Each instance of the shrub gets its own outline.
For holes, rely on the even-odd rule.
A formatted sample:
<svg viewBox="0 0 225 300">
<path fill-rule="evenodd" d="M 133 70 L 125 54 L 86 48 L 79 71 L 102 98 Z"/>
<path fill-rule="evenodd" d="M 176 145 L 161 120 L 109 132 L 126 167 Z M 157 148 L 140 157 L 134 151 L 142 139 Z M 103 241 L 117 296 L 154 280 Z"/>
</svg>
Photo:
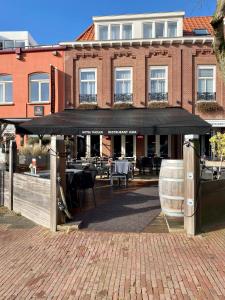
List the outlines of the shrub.
<svg viewBox="0 0 225 300">
<path fill-rule="evenodd" d="M 199 112 L 206 113 L 222 111 L 223 109 L 217 102 L 213 101 L 201 101 L 196 104 L 196 107 Z"/>
</svg>

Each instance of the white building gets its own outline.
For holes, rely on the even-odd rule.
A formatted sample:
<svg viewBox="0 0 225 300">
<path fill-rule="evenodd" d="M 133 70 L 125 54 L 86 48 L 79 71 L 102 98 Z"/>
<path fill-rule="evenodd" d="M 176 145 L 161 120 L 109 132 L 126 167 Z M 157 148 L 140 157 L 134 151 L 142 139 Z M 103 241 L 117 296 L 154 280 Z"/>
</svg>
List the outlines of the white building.
<svg viewBox="0 0 225 300">
<path fill-rule="evenodd" d="M 37 43 L 33 38 L 28 31 L 0 31 L 0 50 L 6 49 L 21 48 L 32 46 L 36 46 L 38 44 Z"/>
</svg>

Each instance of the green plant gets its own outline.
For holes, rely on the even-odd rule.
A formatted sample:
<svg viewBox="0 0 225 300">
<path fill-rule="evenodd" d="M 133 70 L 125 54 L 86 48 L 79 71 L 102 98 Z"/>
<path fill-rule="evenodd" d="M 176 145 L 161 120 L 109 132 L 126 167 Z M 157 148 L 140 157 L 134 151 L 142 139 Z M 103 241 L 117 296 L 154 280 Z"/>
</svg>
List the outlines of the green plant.
<svg viewBox="0 0 225 300">
<path fill-rule="evenodd" d="M 222 111 L 223 109 L 217 102 L 213 101 L 199 101 L 196 105 L 198 111 L 203 113 L 207 113 L 214 112 Z"/>
<path fill-rule="evenodd" d="M 122 109 L 133 108 L 133 104 L 131 103 L 115 103 L 113 106 L 114 109 Z"/>
<path fill-rule="evenodd" d="M 221 170 L 223 159 L 224 161 L 225 155 L 225 133 L 223 134 L 219 132 L 217 132 L 217 134 L 211 137 L 209 141 L 210 141 L 212 149 L 213 154 L 220 158 L 220 162 L 221 162 L 219 169 L 219 174 L 218 179 L 220 176 Z"/>
<path fill-rule="evenodd" d="M 78 108 L 79 109 L 97 109 L 98 107 L 98 105 L 97 104 L 89 103 L 82 103 L 84 104 L 80 104 Z"/>
<path fill-rule="evenodd" d="M 19 154 L 21 154 L 25 156 L 26 156 L 30 155 L 35 157 L 38 156 L 43 156 L 48 155 L 48 148 L 44 146 L 40 146 L 39 144 L 29 145 L 27 144 L 22 147 L 20 147 L 19 152 Z"/>
<path fill-rule="evenodd" d="M 169 105 L 167 101 L 150 101 L 148 105 L 148 108 L 154 109 L 163 108 L 169 107 Z"/>
</svg>

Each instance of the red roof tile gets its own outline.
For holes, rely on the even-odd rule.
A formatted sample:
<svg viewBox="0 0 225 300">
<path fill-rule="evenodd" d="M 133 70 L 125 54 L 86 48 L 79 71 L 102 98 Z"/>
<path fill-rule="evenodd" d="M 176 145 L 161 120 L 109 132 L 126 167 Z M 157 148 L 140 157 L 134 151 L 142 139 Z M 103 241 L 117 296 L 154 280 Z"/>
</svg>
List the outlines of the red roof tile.
<svg viewBox="0 0 225 300">
<path fill-rule="evenodd" d="M 202 17 L 196 17 L 184 18 L 183 28 L 185 37 L 186 36 L 188 36 L 194 35 L 193 30 L 196 29 L 207 29 L 210 34 L 212 35 L 213 33 L 213 29 L 210 23 L 212 19 L 212 17 L 210 16 L 204 16 Z M 94 24 L 92 24 L 75 40 L 80 41 L 93 41 L 95 37 L 95 35 Z"/>
<path fill-rule="evenodd" d="M 213 29 L 210 23 L 212 19 L 212 17 L 210 16 L 205 16 L 203 17 L 196 17 L 184 18 L 183 29 L 184 31 L 184 35 L 193 35 L 193 30 L 196 29 L 207 29 L 210 35 L 211 34 L 212 36 L 213 32 Z"/>
</svg>

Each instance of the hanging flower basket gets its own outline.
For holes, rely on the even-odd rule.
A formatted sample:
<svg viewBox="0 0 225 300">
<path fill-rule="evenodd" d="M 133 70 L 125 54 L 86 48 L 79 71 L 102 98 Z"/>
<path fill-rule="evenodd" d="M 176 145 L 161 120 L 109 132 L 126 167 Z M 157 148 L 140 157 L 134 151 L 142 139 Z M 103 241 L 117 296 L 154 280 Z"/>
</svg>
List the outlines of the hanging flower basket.
<svg viewBox="0 0 225 300">
<path fill-rule="evenodd" d="M 131 103 L 114 103 L 113 108 L 116 109 L 122 109 L 133 108 L 133 104 Z"/>
<path fill-rule="evenodd" d="M 223 111 L 223 109 L 217 102 L 213 101 L 201 101 L 196 104 L 196 107 L 199 112 L 206 113 L 214 112 Z"/>
<path fill-rule="evenodd" d="M 84 104 L 80 104 L 78 108 L 79 109 L 93 109 L 93 110 L 98 108 L 98 105 L 97 104 L 87 103 L 82 103 Z"/>
<path fill-rule="evenodd" d="M 167 101 L 150 101 L 148 104 L 148 108 L 153 109 L 164 108 L 169 107 L 169 105 Z"/>
</svg>

